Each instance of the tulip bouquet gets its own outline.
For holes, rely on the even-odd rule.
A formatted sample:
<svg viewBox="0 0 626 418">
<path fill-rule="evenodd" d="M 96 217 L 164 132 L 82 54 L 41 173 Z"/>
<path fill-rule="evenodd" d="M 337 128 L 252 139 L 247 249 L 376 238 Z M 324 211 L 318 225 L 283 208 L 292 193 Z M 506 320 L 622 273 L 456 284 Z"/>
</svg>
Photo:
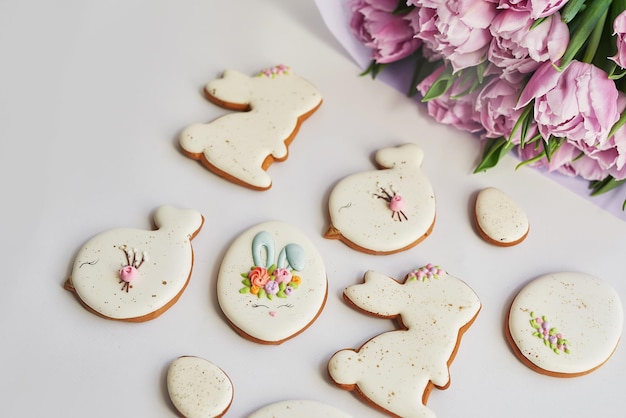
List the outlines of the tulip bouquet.
<svg viewBox="0 0 626 418">
<path fill-rule="evenodd" d="M 502 156 L 511 151 L 517 151 L 522 165 L 541 166 L 548 170 L 580 177 L 590 182 L 591 194 L 600 194 L 626 183 L 626 77 L 626 24 L 626 0 L 350 0 L 350 28 L 353 34 L 371 50 L 371 64 L 364 73 L 375 77 L 387 65 L 398 61 L 415 60 L 415 71 L 409 88 L 410 94 L 419 94 L 426 104 L 429 115 L 439 122 L 473 133 L 484 142 L 482 158 L 474 171 L 479 172 L 494 167 Z"/>
</svg>

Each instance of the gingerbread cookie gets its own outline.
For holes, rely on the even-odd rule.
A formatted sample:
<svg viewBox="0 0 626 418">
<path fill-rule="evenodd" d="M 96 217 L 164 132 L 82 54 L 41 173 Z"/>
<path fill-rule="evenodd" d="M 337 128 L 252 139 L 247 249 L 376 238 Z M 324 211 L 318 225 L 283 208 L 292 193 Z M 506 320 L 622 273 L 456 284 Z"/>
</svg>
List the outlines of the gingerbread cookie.
<svg viewBox="0 0 626 418">
<path fill-rule="evenodd" d="M 321 256 L 310 240 L 302 232 L 283 222 L 271 221 L 254 226 L 247 230 L 232 243 L 225 255 L 220 266 L 217 281 L 217 293 L 219 305 L 230 323 L 241 335 L 253 341 L 266 344 L 278 344 L 299 334 L 317 318 L 325 303 L 327 292 L 326 270 Z"/>
<path fill-rule="evenodd" d="M 230 407 L 233 398 L 234 392 L 232 383 L 224 371 L 208 361 L 202 358 L 191 356 L 184 356 L 176 359 L 170 364 L 167 374 L 167 387 L 170 398 L 177 411 L 185 418 L 215 418 L 222 417 Z"/>
<path fill-rule="evenodd" d="M 351 286 L 344 290 L 344 299 L 357 308 L 377 317 L 398 319 L 403 329 L 383 333 L 372 338 L 358 349 L 344 349 L 334 354 L 328 364 L 328 372 L 334 383 L 343 389 L 354 391 L 382 411 L 400 417 L 434 417 L 434 412 L 425 406 L 433 386 L 444 390 L 450 383 L 449 366 L 455 357 L 462 335 L 472 324 L 481 308 L 481 303 L 472 289 L 462 281 L 449 275 L 436 265 L 428 264 L 409 273 L 402 284 L 388 276 L 372 271 L 365 273 L 364 283 Z"/>
<path fill-rule="evenodd" d="M 334 407 L 316 401 L 308 400 L 290 400 L 275 403 L 266 406 L 253 413 L 249 418 L 351 418 L 349 415 Z"/>
<path fill-rule="evenodd" d="M 186 287 L 191 274 L 193 263 L 193 252 L 190 241 L 200 231 L 204 220 L 202 215 L 195 210 L 179 209 L 169 206 L 161 206 L 155 211 L 154 220 L 157 230 L 144 230 L 119 228 L 100 233 L 83 245 L 75 258 L 70 278 L 65 283 L 65 288 L 75 293 L 86 308 L 96 314 L 110 319 L 140 322 L 155 318 L 164 312 L 176 302 Z"/>
<path fill-rule="evenodd" d="M 293 73 L 289 67 L 281 65 L 263 71 L 251 77 L 234 70 L 226 70 L 221 78 L 210 82 L 203 88 L 208 99 L 220 106 L 241 112 L 228 114 L 206 124 L 194 124 L 183 130 L 179 137 L 180 144 L 185 155 L 193 159 L 199 160 L 211 171 L 235 183 L 257 190 L 265 190 L 271 187 L 272 181 L 266 171 L 273 162 L 286 160 L 288 153 L 288 147 L 297 133 L 302 122 L 318 109 L 322 101 L 320 93 L 307 81 Z"/>
<path fill-rule="evenodd" d="M 576 272 L 560 272 L 542 276 L 530 282 L 520 291 L 512 302 L 506 324 L 508 341 L 518 358 L 533 370 L 540 373 L 560 377 L 573 377 L 590 373 L 605 363 L 613 353 L 621 337 L 623 322 L 623 308 L 618 294 L 608 283 L 590 275 Z"/>
<path fill-rule="evenodd" d="M 354 249 L 372 254 L 388 254 L 408 249 L 416 245 L 431 233 L 435 220 L 435 197 L 431 184 L 420 168 L 423 160 L 423 151 L 416 144 L 408 144 L 398 147 L 380 149 L 374 158 L 381 169 L 353 174 L 341 180 L 332 190 L 329 199 L 330 226 L 325 234 L 326 239 L 339 239 Z"/>
<path fill-rule="evenodd" d="M 529 222 L 526 214 L 514 200 L 502 191 L 496 188 L 491 187 L 482 190 L 478 193 L 475 204 L 475 222 L 480 236 L 488 242 L 495 245 L 502 246 L 512 246 L 518 244 L 524 240 L 528 234 L 529 230 Z"/>
</svg>

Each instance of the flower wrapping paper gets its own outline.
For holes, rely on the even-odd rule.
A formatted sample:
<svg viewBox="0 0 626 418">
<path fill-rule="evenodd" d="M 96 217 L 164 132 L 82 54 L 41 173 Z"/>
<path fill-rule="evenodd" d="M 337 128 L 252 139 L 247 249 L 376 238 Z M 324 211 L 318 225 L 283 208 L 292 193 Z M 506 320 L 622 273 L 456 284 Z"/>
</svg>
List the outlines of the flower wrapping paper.
<svg viewBox="0 0 626 418">
<path fill-rule="evenodd" d="M 314 0 L 325 23 L 329 30 L 359 67 L 364 70 L 370 65 L 372 58 L 372 50 L 367 47 L 355 37 L 350 28 L 351 11 L 349 5 L 349 0 Z M 540 167 L 533 168 L 540 172 L 551 181 L 554 181 L 578 195 L 582 198 L 603 209 L 620 219 L 626 221 L 626 211 L 621 210 L 624 202 L 623 188 L 618 188 L 602 194 L 594 196 L 590 196 L 589 181 L 579 177 L 572 177 L 556 172 L 549 172 L 545 169 Z M 414 62 L 400 60 L 386 65 L 385 69 L 376 75 L 376 80 L 380 80 L 406 95 L 414 70 Z M 510 153 L 504 158 L 518 158 L 516 153 Z"/>
</svg>

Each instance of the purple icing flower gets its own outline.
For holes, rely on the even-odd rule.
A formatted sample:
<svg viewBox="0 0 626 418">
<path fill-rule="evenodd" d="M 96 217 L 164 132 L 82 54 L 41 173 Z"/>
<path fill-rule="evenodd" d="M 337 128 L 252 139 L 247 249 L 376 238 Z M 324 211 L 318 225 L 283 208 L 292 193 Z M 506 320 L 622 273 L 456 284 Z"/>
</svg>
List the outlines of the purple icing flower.
<svg viewBox="0 0 626 418">
<path fill-rule="evenodd" d="M 279 284 L 274 280 L 270 280 L 265 284 L 264 288 L 265 292 L 269 295 L 273 295 L 277 293 L 279 289 Z"/>
<path fill-rule="evenodd" d="M 285 290 L 284 291 L 285 295 L 288 296 L 292 294 L 290 293 L 292 293 L 294 289 L 290 286 L 286 286 Z"/>
</svg>

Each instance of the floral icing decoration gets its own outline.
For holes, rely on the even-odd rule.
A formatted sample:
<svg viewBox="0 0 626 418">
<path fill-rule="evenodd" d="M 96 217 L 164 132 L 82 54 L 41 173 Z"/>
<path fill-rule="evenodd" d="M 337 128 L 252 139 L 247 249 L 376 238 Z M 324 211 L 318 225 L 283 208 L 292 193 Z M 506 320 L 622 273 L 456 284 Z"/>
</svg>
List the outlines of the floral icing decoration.
<svg viewBox="0 0 626 418">
<path fill-rule="evenodd" d="M 249 271 L 241 274 L 243 287 L 238 291 L 243 294 L 250 293 L 260 298 L 266 297 L 271 300 L 275 297 L 287 298 L 298 288 L 302 281 L 301 277 L 295 273 L 304 269 L 306 260 L 303 248 L 296 244 L 289 244 L 281 249 L 275 262 L 275 252 L 273 238 L 265 231 L 260 231 L 252 240 L 252 256 L 254 264 Z"/>
<path fill-rule="evenodd" d="M 544 344 L 550 348 L 551 348 L 554 353 L 559 354 L 562 352 L 569 354 L 570 353 L 569 346 L 569 342 L 564 338 L 562 334 L 558 332 L 556 328 L 551 328 L 545 316 L 535 316 L 534 312 L 529 313 L 531 317 L 530 324 L 535 330 L 532 335 L 543 340 Z"/>
<path fill-rule="evenodd" d="M 257 77 L 263 77 L 274 78 L 279 75 L 285 75 L 290 74 L 290 67 L 281 64 L 279 65 L 265 69 L 261 71 L 257 74 Z"/>
<path fill-rule="evenodd" d="M 423 282 L 427 280 L 438 279 L 440 275 L 445 271 L 438 266 L 431 263 L 412 271 L 407 275 L 407 281 L 411 281 L 416 280 Z"/>
<path fill-rule="evenodd" d="M 391 219 L 395 219 L 397 215 L 397 220 L 401 222 L 403 217 L 406 221 L 408 218 L 403 211 L 406 204 L 405 200 L 402 196 L 398 194 L 390 187 L 391 193 L 388 192 L 385 188 L 381 187 L 380 190 L 382 194 L 374 194 L 375 197 L 385 200 L 389 204 L 389 208 L 392 212 Z"/>
<path fill-rule="evenodd" d="M 147 261 L 148 257 L 146 252 L 139 254 L 137 248 L 129 249 L 125 244 L 119 247 L 124 254 L 126 259 L 126 263 L 122 263 L 122 268 L 118 271 L 121 285 L 123 282 L 122 290 L 128 292 L 132 281 L 137 278 L 139 273 L 138 270 L 145 261 Z"/>
</svg>

